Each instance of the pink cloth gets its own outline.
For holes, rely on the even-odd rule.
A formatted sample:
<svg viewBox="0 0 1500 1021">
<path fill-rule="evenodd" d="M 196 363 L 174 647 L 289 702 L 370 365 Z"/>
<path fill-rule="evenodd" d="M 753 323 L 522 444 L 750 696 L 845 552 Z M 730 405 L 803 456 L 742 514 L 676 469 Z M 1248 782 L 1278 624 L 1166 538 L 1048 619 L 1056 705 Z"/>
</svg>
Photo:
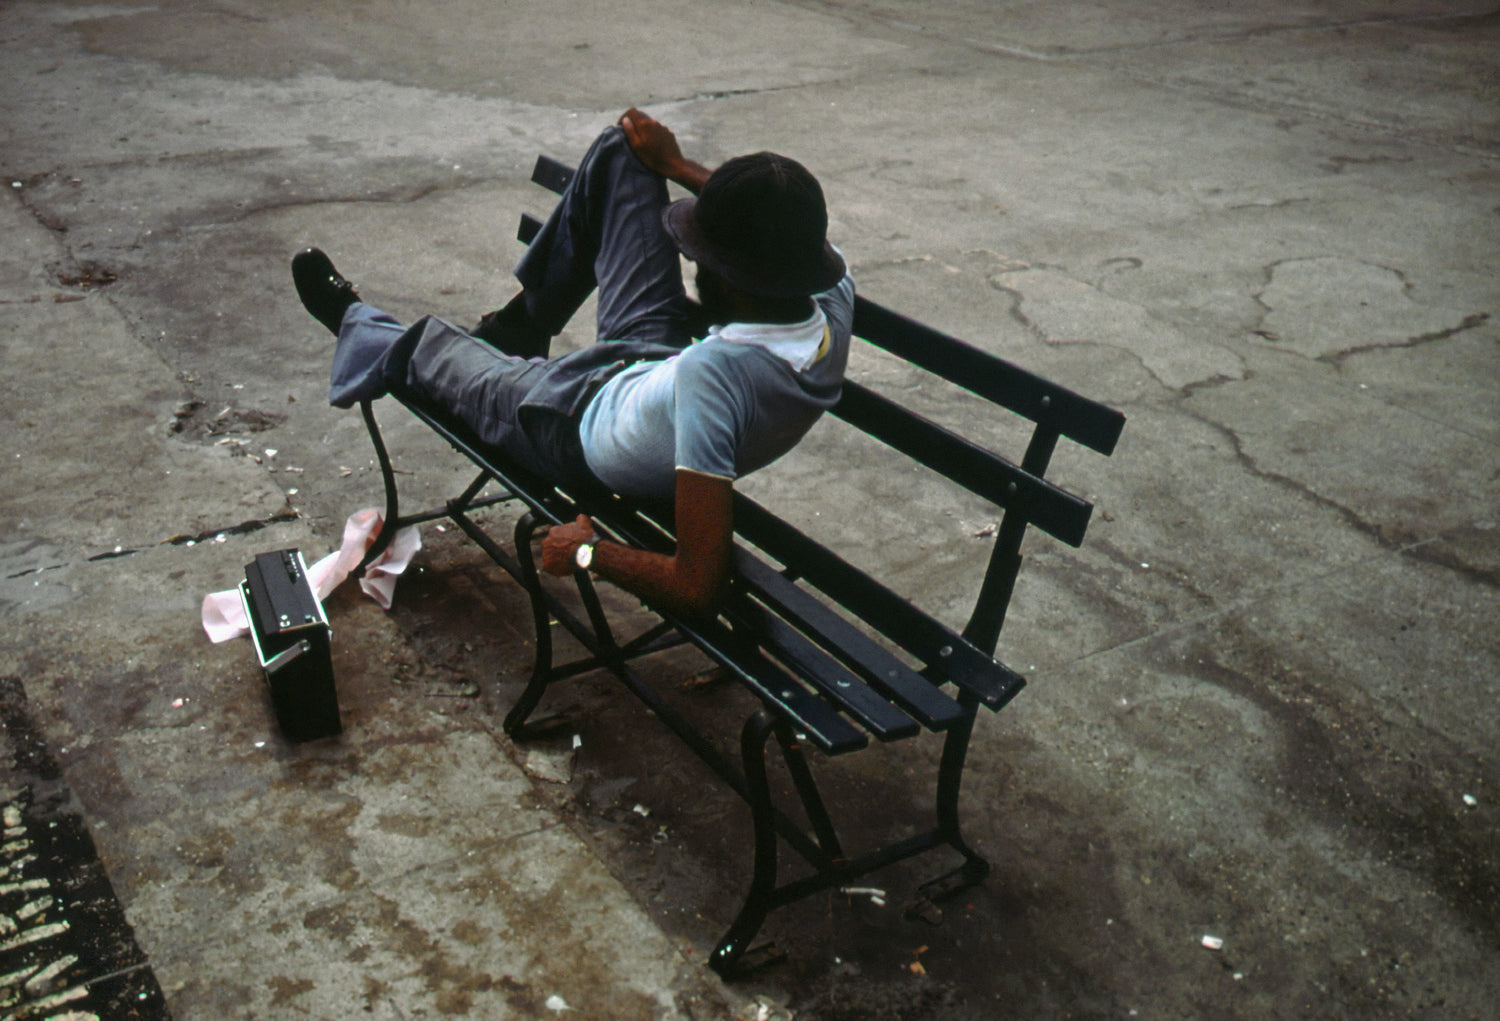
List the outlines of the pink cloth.
<svg viewBox="0 0 1500 1021">
<path fill-rule="evenodd" d="M 346 520 L 341 548 L 308 567 L 308 581 L 320 602 L 342 583 L 359 563 L 382 524 L 382 514 L 374 508 L 357 511 Z M 384 553 L 368 567 L 359 582 L 361 589 L 384 609 L 390 609 L 397 577 L 402 574 L 421 545 L 420 533 L 414 525 L 398 531 Z M 202 624 L 210 639 L 217 643 L 248 634 L 249 624 L 238 588 L 206 595 L 202 607 Z"/>
</svg>

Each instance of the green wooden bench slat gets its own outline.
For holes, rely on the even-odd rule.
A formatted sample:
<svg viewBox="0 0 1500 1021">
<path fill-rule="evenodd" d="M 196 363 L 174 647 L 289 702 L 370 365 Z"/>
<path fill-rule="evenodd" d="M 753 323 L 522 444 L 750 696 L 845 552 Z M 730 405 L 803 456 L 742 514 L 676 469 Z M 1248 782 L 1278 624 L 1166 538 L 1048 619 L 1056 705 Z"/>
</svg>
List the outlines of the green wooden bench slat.
<svg viewBox="0 0 1500 1021">
<path fill-rule="evenodd" d="M 744 628 L 778 660 L 786 663 L 828 700 L 836 704 L 880 740 L 889 741 L 913 736 L 921 731 L 922 725 L 879 695 L 876 691 L 779 617 L 761 605 L 746 598 L 725 609 L 725 616 L 737 627 Z"/>
<path fill-rule="evenodd" d="M 840 755 L 868 746 L 868 736 L 839 714 L 838 710 L 816 694 L 808 691 L 764 655 L 751 640 L 735 633 L 718 620 L 699 625 L 682 624 L 680 629 L 714 658 L 731 669 L 745 686 L 754 692 L 764 704 L 786 717 L 799 732 L 828 755 Z"/>
<path fill-rule="evenodd" d="M 793 567 L 799 576 L 924 663 L 923 675 L 940 683 L 948 680 L 974 695 L 987 707 L 997 710 L 1012 699 L 1026 683 L 1023 678 L 878 581 L 814 541 L 743 494 L 735 494 L 735 530 L 783 564 Z"/>
<path fill-rule="evenodd" d="M 832 413 L 1001 508 L 1019 508 L 1026 520 L 1073 547 L 1081 545 L 1093 509 L 1091 504 L 1042 479 L 1038 479 L 1018 466 L 856 382 L 846 381 L 839 404 Z"/>
<path fill-rule="evenodd" d="M 561 194 L 570 182 L 576 169 L 547 155 L 539 155 L 534 165 L 530 180 L 556 194 Z"/>
<path fill-rule="evenodd" d="M 794 620 L 798 626 L 816 635 L 820 643 L 858 672 L 876 689 L 931 730 L 944 730 L 964 717 L 964 709 L 929 680 L 917 673 L 812 596 L 798 588 L 778 572 L 741 549 L 736 549 L 735 563 L 738 574 L 753 588 L 757 596 L 772 606 L 777 612 Z"/>
<path fill-rule="evenodd" d="M 860 296 L 855 299 L 854 334 L 905 360 L 1107 456 L 1113 452 L 1126 420 L 1123 414 L 947 334 L 888 309 Z"/>
<path fill-rule="evenodd" d="M 522 214 L 517 233 L 517 240 L 526 245 L 530 245 L 543 226 L 543 221 L 529 214 Z"/>
</svg>

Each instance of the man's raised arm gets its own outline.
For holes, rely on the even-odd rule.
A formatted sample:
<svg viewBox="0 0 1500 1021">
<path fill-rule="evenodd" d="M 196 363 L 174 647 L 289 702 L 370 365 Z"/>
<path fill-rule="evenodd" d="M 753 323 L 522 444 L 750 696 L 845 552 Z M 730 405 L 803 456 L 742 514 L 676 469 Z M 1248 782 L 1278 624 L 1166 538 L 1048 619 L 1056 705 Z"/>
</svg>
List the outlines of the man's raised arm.
<svg viewBox="0 0 1500 1021">
<path fill-rule="evenodd" d="M 709 616 L 723 593 L 731 569 L 733 484 L 729 480 L 680 469 L 676 473 L 675 518 L 678 546 L 672 555 L 654 553 L 607 541 L 595 541 L 590 569 L 660 608 L 691 618 Z M 596 537 L 592 521 L 582 514 L 573 522 L 552 528 L 542 543 L 542 569 L 562 577 L 578 569 L 577 551 Z"/>
</svg>

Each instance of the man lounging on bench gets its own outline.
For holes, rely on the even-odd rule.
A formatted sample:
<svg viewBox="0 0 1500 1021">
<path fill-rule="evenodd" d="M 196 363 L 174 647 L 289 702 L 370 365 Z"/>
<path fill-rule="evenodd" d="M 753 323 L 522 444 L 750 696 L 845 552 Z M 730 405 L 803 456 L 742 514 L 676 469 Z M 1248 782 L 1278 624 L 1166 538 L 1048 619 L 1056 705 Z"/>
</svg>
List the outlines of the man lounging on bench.
<svg viewBox="0 0 1500 1021">
<path fill-rule="evenodd" d="M 438 403 L 522 466 L 555 481 L 600 484 L 626 497 L 673 502 L 678 545 L 665 555 L 598 539 L 588 516 L 552 529 L 543 544 L 543 568 L 559 576 L 587 568 L 654 604 L 693 617 L 709 613 L 722 593 L 731 566 L 733 481 L 786 453 L 840 396 L 850 339 L 855 289 L 841 256 L 826 240 L 827 214 L 822 190 L 812 174 L 788 157 L 766 152 L 733 158 L 713 172 L 684 157 L 671 130 L 634 108 L 597 138 L 515 272 L 523 289 L 469 332 L 428 315 L 408 327 L 365 303 L 322 251 L 310 248 L 292 259 L 296 291 L 309 312 L 338 337 L 329 396 L 334 406 L 349 407 L 401 384 Z M 548 360 L 550 342 L 597 287 L 597 344 Z M 678 252 L 695 262 L 699 307 L 685 295 Z M 668 179 L 697 196 L 669 203 Z"/>
</svg>

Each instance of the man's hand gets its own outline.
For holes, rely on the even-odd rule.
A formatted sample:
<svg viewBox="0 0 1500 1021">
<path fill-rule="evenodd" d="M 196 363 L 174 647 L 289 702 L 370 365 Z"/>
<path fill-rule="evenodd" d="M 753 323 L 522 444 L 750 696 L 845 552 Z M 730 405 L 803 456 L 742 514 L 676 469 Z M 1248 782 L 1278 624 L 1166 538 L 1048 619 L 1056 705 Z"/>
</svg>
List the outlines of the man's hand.
<svg viewBox="0 0 1500 1021">
<path fill-rule="evenodd" d="M 671 178 L 672 172 L 683 162 L 684 158 L 674 134 L 667 127 L 633 106 L 621 118 L 619 122 L 634 153 L 648 168 L 664 177 Z"/>
<path fill-rule="evenodd" d="M 557 576 L 568 576 L 578 569 L 575 558 L 577 548 L 597 537 L 591 519 L 585 515 L 579 515 L 574 523 L 552 526 L 542 541 L 542 570 Z"/>
<path fill-rule="evenodd" d="M 634 153 L 648 169 L 696 194 L 709 175 L 708 170 L 684 156 L 672 131 L 658 121 L 633 106 L 620 118 L 619 122 Z"/>
</svg>

